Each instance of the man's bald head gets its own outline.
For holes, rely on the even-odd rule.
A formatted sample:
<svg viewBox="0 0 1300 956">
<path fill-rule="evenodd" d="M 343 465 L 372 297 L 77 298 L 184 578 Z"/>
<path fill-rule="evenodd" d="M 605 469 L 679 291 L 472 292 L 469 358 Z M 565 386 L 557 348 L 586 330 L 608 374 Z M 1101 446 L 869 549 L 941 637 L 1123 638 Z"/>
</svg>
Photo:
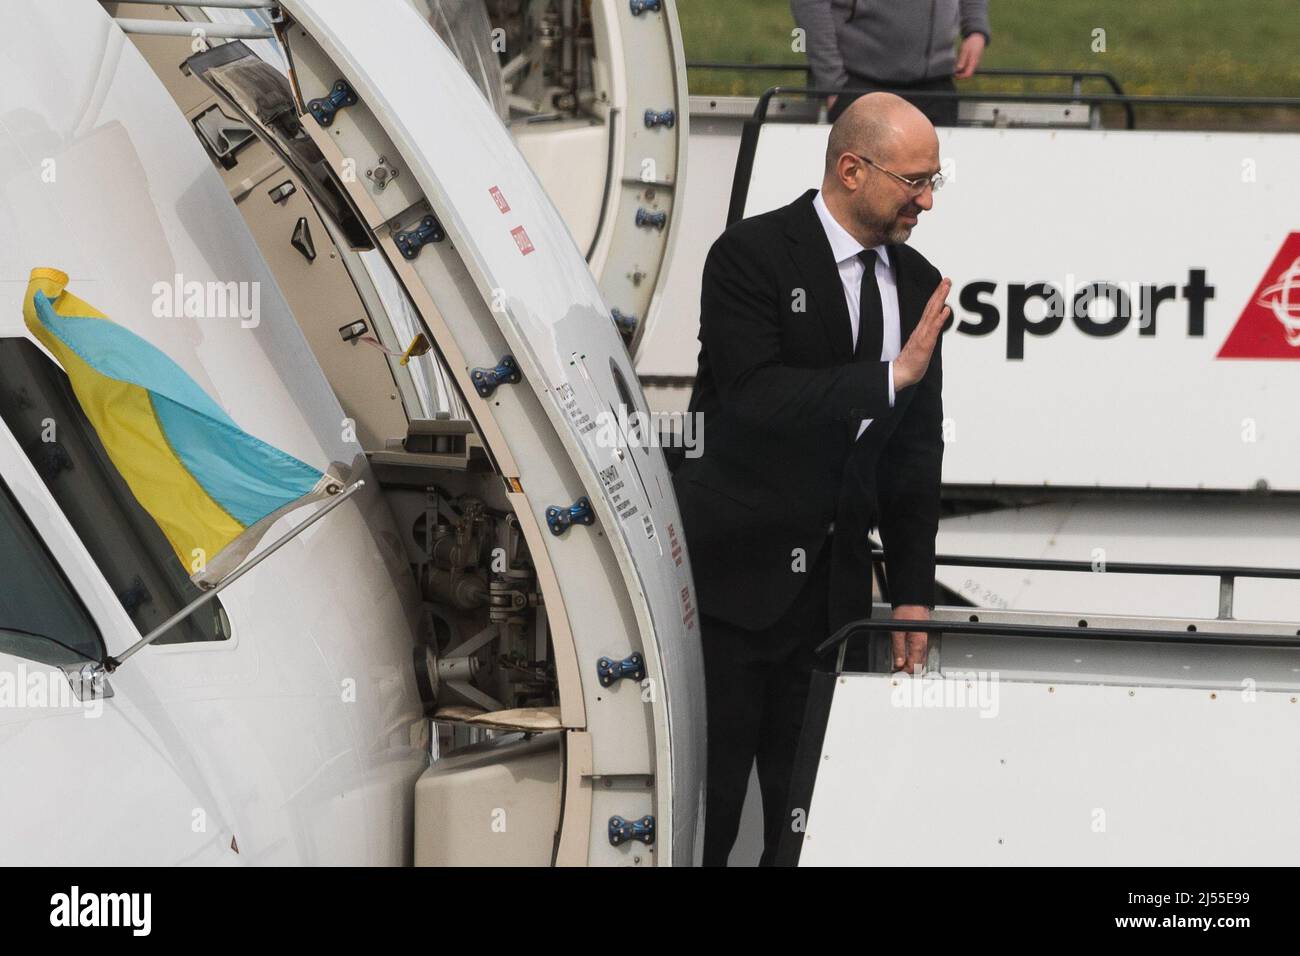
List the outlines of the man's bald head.
<svg viewBox="0 0 1300 956">
<path fill-rule="evenodd" d="M 832 126 L 828 142 L 822 187 L 823 198 L 832 216 L 868 249 L 881 242 L 904 243 L 923 212 L 933 207 L 933 193 L 928 185 L 918 191 L 911 183 L 929 181 L 939 170 L 939 144 L 933 125 L 916 107 L 892 93 L 876 92 L 865 95 L 851 103 Z"/>
<path fill-rule="evenodd" d="M 897 95 L 886 92 L 872 92 L 857 99 L 846 108 L 831 128 L 825 159 L 825 176 L 828 181 L 832 179 L 840 156 L 847 152 L 860 153 L 887 165 L 903 145 L 936 140 L 933 125 L 920 110 Z"/>
</svg>

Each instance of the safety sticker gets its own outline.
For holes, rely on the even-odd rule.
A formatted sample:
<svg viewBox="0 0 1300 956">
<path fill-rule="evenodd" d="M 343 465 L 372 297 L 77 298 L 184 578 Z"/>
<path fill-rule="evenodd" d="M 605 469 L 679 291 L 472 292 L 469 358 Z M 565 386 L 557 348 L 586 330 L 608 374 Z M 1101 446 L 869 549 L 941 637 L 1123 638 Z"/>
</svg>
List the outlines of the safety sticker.
<svg viewBox="0 0 1300 956">
<path fill-rule="evenodd" d="M 682 557 L 683 552 L 677 536 L 674 523 L 667 523 L 667 530 L 669 541 L 670 553 L 677 567 L 681 567 L 683 562 Z"/>
<path fill-rule="evenodd" d="M 555 387 L 566 415 L 580 434 L 585 434 L 596 429 L 597 425 L 586 412 L 579 405 L 572 386 L 566 383 Z"/>
<path fill-rule="evenodd" d="M 523 226 L 518 226 L 511 230 L 511 234 L 522 255 L 526 255 L 536 250 L 525 230 Z"/>
<path fill-rule="evenodd" d="M 501 191 L 497 186 L 493 185 L 489 191 L 494 201 L 500 212 L 504 214 L 509 212 L 510 208 Z"/>
<path fill-rule="evenodd" d="M 611 465 L 599 471 L 599 476 L 610 500 L 620 521 L 626 522 L 641 512 L 636 504 L 629 499 L 625 491 L 625 481 L 619 476 L 616 466 Z"/>
</svg>

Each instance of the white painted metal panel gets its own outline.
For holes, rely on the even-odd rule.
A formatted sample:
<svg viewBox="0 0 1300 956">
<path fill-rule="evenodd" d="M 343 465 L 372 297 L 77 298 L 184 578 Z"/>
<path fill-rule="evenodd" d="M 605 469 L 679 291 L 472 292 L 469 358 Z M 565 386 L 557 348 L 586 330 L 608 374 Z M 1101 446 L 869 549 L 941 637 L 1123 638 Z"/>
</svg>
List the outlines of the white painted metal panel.
<svg viewBox="0 0 1300 956">
<path fill-rule="evenodd" d="M 235 636 L 228 641 L 149 646 L 108 679 L 117 695 L 103 704 L 109 719 L 89 720 L 55 711 L 7 709 L 0 721 L 0 766 L 19 768 L 0 789 L 0 839 L 7 863 L 162 864 L 209 862 L 280 864 L 400 864 L 411 858 L 411 786 L 428 762 L 411 660 L 418 601 L 390 514 L 373 484 L 221 594 Z M 7 306 L 0 310 L 0 335 L 23 335 L 20 303 L 31 267 L 56 266 L 71 274 L 70 290 L 162 349 L 252 433 L 317 466 L 339 460 L 368 477 L 361 448 L 343 438 L 341 409 L 215 169 L 158 78 L 96 0 L 42 0 L 7 5 L 0 40 L 0 269 Z M 0 425 L 0 472 L 100 626 L 110 653 L 120 653 L 140 635 L 11 434 Z M 156 307 L 155 283 L 172 284 L 176 275 L 201 283 L 249 282 L 259 290 L 258 322 L 245 328 L 237 316 L 186 317 Z M 264 545 L 306 517 L 286 516 Z M 95 821 L 94 827 L 68 827 L 69 820 Z M 6 656 L 0 669 L 11 672 L 16 660 Z M 192 830 L 202 810 L 206 829 Z"/>
<path fill-rule="evenodd" d="M 966 682 L 849 674 L 837 680 L 799 865 L 885 864 L 890 865 L 1228 865 L 1293 864 L 1300 851 L 1300 818 L 1290 811 L 1300 779 L 1300 760 L 1288 745 L 1300 729 L 1300 708 L 1293 693 L 1259 692 L 1249 701 L 1243 693 L 1196 689 L 1001 682 L 940 707 L 942 687 Z"/>
<path fill-rule="evenodd" d="M 738 125 L 704 116 L 692 120 L 685 184 L 681 188 L 683 197 L 674 210 L 674 228 L 678 236 L 666 267 L 671 280 L 662 288 L 653 323 L 647 325 L 636 354 L 638 373 L 643 376 L 693 376 L 696 370 L 702 266 L 712 244 L 725 228 L 731 178 L 739 146 Z M 685 410 L 685 395 L 680 402 L 680 410 Z"/>
<path fill-rule="evenodd" d="M 980 608 L 1215 618 L 1218 612 L 1219 582 L 1218 577 L 1121 574 L 1106 570 L 1107 563 L 1130 562 L 1300 568 L 1300 502 L 1291 497 L 1242 496 L 1181 500 L 1094 499 L 1037 504 L 941 520 L 936 549 L 942 554 L 1075 561 L 1093 563 L 1095 572 L 1057 572 L 1010 569 L 938 566 L 935 579 Z M 1300 620 L 1300 581 L 1240 578 L 1234 587 L 1233 616 L 1243 620 Z"/>
<path fill-rule="evenodd" d="M 523 371 L 523 389 L 532 389 L 553 435 L 530 409 L 510 408 L 511 393 L 505 389 L 489 403 L 470 400 L 473 414 L 498 426 L 516 462 L 537 523 L 545 528 L 544 506 L 571 502 L 539 499 L 537 485 L 560 466 L 549 455 L 563 453 L 577 473 L 599 519 L 593 531 L 580 527 L 545 542 L 574 617 L 610 594 L 591 595 L 599 567 L 573 560 L 590 533 L 607 535 L 633 615 L 655 682 L 653 696 L 642 701 L 653 725 L 661 859 L 671 859 L 674 845 L 688 854 L 702 804 L 703 675 L 689 564 L 681 547 L 681 523 L 665 461 L 658 449 L 620 446 L 603 425 L 624 401 L 615 383 L 615 371 L 625 381 L 634 405 L 645 408 L 628 356 L 590 271 L 557 210 L 507 132 L 455 58 L 403 0 L 359 5 L 341 0 L 290 0 L 284 6 L 349 82 L 390 139 L 441 223 L 482 301 L 472 317 L 444 309 L 457 344 L 479 346 L 486 332 L 501 337 Z M 608 751 L 610 735 L 592 731 L 597 765 L 619 759 L 631 767 L 647 755 Z M 583 661 L 589 719 L 593 706 L 618 694 L 598 686 L 592 657 Z M 629 637 L 616 610 L 603 621 L 603 647 L 623 648 Z M 345 109 L 330 128 L 330 137 L 347 149 L 351 119 Z M 307 82 L 308 58 L 295 53 L 289 43 L 301 83 Z M 429 287 L 434 302 L 455 297 L 454 289 Z M 425 270 L 439 253 L 425 251 L 412 268 Z M 471 353 L 474 365 L 495 363 L 500 355 Z"/>
<path fill-rule="evenodd" d="M 591 6 L 598 72 L 604 78 L 596 83 L 611 143 L 601 223 L 589 260 L 609 306 L 638 319 L 631 346 L 635 353 L 645 330 L 659 321 L 671 260 L 682 233 L 678 197 L 684 187 L 690 123 L 684 50 L 675 4 L 666 1 L 657 11 L 622 0 L 597 0 Z M 667 110 L 674 113 L 673 125 L 646 121 L 647 113 L 664 114 Z M 643 214 L 666 216 L 662 227 L 641 221 Z"/>
</svg>

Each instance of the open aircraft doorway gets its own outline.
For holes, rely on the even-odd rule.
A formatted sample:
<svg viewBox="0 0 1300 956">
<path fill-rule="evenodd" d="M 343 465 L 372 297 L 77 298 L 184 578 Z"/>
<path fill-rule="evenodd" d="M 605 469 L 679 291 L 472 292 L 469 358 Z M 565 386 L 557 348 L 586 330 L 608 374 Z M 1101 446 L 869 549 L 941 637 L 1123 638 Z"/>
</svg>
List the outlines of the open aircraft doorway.
<svg viewBox="0 0 1300 956">
<path fill-rule="evenodd" d="M 81 691 L 106 719 L 39 721 L 40 711 L 6 710 L 8 747 L 103 755 L 128 749 L 155 756 L 103 769 L 121 796 L 95 809 L 120 841 L 51 843 L 36 826 L 5 842 L 18 861 L 584 865 L 689 865 L 702 806 L 701 671 L 690 569 L 662 450 L 616 428 L 621 405 L 645 410 L 624 339 L 573 236 L 494 109 L 429 25 L 430 9 L 398 0 L 175 8 L 160 3 L 22 3 L 7 24 L 22 41 L 4 50 L 7 120 L 6 275 L 56 265 L 62 284 L 29 293 L 38 321 L 11 316 L 0 353 L 7 364 L 3 470 L 14 541 L 61 578 L 62 619 L 28 608 L 26 632 L 76 624 L 76 656 L 7 643 L 4 660 L 68 687 L 83 668 Z M 87 398 L 126 382 L 150 417 L 169 468 L 229 511 L 240 501 L 220 479 L 244 460 L 221 452 L 237 427 L 244 446 L 290 457 L 338 500 L 284 499 L 297 510 L 235 513 L 262 537 L 189 567 L 185 521 L 166 521 L 179 487 L 150 491 L 113 399 L 105 410 Z M 132 344 L 125 356 L 78 371 L 79 340 L 31 341 L 73 322 Z M 5 787 L 8 818 L 30 822 L 64 814 L 77 788 L 50 802 L 43 787 Z M 66 475 L 98 477 L 100 509 L 123 509 L 126 524 L 105 534 Z M 168 839 L 176 802 L 201 820 L 190 839 Z M 165 402 L 187 401 L 184 431 Z M 84 773 L 91 756 L 62 766 Z"/>
</svg>

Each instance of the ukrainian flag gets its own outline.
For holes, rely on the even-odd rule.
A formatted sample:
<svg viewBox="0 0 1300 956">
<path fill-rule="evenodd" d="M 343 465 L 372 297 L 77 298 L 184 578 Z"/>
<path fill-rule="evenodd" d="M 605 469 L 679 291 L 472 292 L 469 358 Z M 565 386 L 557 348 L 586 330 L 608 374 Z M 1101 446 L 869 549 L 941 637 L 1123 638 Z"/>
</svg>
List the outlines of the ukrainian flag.
<svg viewBox="0 0 1300 956">
<path fill-rule="evenodd" d="M 215 581 L 241 563 L 276 518 L 306 502 L 341 491 L 341 481 L 244 432 L 184 370 L 158 348 L 114 322 L 65 289 L 69 277 L 57 269 L 39 268 L 32 271 L 23 306 L 26 327 L 54 356 L 68 376 L 77 399 L 113 463 L 143 508 L 154 518 L 195 583 Z"/>
</svg>

